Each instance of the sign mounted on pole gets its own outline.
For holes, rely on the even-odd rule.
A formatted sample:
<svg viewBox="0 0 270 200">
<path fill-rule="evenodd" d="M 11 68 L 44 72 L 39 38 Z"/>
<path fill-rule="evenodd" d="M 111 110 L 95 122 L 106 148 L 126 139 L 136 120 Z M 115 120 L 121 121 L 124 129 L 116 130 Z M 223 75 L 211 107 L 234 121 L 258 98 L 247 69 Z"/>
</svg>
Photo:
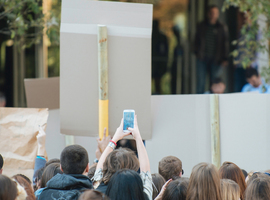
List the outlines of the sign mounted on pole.
<svg viewBox="0 0 270 200">
<path fill-rule="evenodd" d="M 97 137 L 99 133 L 99 86 L 98 63 L 98 30 L 97 26 L 101 24 L 107 27 L 108 41 L 108 64 L 109 68 L 108 79 L 109 100 L 108 104 L 109 122 L 108 127 L 110 135 L 113 135 L 115 130 L 119 126 L 122 115 L 124 109 L 134 109 L 138 117 L 138 122 L 143 139 L 150 139 L 152 135 L 151 126 L 151 44 L 152 22 L 152 5 L 148 4 L 127 3 L 98 1 L 80 0 L 76 1 L 70 0 L 62 0 L 62 9 L 60 39 L 60 101 L 61 133 L 70 135 L 91 136 Z"/>
</svg>

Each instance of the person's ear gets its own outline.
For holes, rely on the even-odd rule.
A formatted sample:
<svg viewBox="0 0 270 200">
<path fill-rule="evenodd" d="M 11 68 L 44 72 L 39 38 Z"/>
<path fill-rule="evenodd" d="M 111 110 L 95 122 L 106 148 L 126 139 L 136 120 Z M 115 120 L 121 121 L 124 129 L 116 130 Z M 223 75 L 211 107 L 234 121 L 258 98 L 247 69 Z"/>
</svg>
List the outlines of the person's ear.
<svg viewBox="0 0 270 200">
<path fill-rule="evenodd" d="M 182 170 L 179 175 L 179 177 L 182 177 Z"/>
<path fill-rule="evenodd" d="M 88 163 L 85 170 L 85 173 L 88 173 L 90 168 L 90 164 Z"/>
<path fill-rule="evenodd" d="M 60 163 L 60 169 L 63 173 L 64 172 L 61 165 Z"/>
<path fill-rule="evenodd" d="M 83 173 L 83 175 L 87 176 L 89 171 L 90 165 L 89 163 L 88 163 Z"/>
</svg>

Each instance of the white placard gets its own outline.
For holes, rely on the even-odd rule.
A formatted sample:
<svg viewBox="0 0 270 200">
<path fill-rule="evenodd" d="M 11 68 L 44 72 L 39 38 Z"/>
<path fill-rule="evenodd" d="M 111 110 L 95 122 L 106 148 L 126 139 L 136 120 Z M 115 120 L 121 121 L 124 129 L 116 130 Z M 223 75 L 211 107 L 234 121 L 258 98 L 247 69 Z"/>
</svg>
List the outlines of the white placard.
<svg viewBox="0 0 270 200">
<path fill-rule="evenodd" d="M 134 109 L 140 120 L 140 126 L 143 139 L 150 139 L 152 135 L 151 126 L 151 40 L 152 18 L 152 5 L 148 4 L 139 4 L 112 2 L 81 0 L 76 1 L 72 0 L 62 0 L 62 9 L 60 41 L 60 65 L 61 69 L 60 92 L 60 101 L 61 133 L 70 135 L 91 136 L 98 136 L 98 63 L 96 25 L 101 24 L 108 26 L 108 48 L 109 70 L 109 133 L 113 135 L 122 117 L 122 113 L 124 109 Z"/>
</svg>

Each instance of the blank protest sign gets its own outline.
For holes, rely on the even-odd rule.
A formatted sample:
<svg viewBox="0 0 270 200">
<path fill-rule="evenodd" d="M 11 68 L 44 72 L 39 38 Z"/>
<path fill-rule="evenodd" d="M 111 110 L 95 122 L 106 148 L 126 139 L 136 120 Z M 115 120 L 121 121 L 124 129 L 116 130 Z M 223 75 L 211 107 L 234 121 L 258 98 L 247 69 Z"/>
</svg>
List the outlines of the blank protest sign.
<svg viewBox="0 0 270 200">
<path fill-rule="evenodd" d="M 152 5 L 146 4 L 137 4 L 113 2 L 108 2 L 81 0 L 77 1 L 69 0 L 62 1 L 62 10 L 60 38 L 60 74 L 61 78 L 60 83 L 60 103 L 61 133 L 70 135 L 91 136 L 98 136 L 98 70 L 97 37 L 97 24 L 107 25 L 108 31 L 109 90 L 109 133 L 113 135 L 121 120 L 124 109 L 134 109 L 139 118 L 140 129 L 143 139 L 150 139 L 152 134 L 151 131 L 151 40 L 152 18 Z"/>
<path fill-rule="evenodd" d="M 268 141 L 270 141 L 270 102 L 270 94 L 225 94 L 219 95 L 220 109 L 220 130 L 221 152 L 221 161 L 231 161 L 236 163 L 239 167 L 248 171 L 253 170 L 265 170 L 270 168 L 270 160 L 268 159 L 270 150 L 270 146 Z"/>
</svg>

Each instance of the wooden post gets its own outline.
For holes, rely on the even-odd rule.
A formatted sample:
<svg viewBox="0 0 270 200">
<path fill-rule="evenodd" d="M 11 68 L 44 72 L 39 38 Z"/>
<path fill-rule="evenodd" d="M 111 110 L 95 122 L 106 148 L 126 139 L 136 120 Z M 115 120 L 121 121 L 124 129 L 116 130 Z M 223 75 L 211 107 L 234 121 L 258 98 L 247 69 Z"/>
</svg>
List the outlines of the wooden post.
<svg viewBox="0 0 270 200">
<path fill-rule="evenodd" d="M 220 126 L 219 111 L 219 97 L 217 94 L 213 94 L 211 95 L 210 96 L 210 102 L 211 128 L 211 144 L 212 164 L 219 168 L 221 164 L 220 155 Z"/>
<path fill-rule="evenodd" d="M 107 27 L 104 25 L 98 25 L 98 56 L 99 86 L 99 138 L 102 139 L 103 137 L 104 128 L 107 128 L 106 132 L 106 136 L 108 136 L 108 106 L 109 102 L 108 97 L 108 57 L 107 50 L 108 52 L 107 37 Z"/>
</svg>

